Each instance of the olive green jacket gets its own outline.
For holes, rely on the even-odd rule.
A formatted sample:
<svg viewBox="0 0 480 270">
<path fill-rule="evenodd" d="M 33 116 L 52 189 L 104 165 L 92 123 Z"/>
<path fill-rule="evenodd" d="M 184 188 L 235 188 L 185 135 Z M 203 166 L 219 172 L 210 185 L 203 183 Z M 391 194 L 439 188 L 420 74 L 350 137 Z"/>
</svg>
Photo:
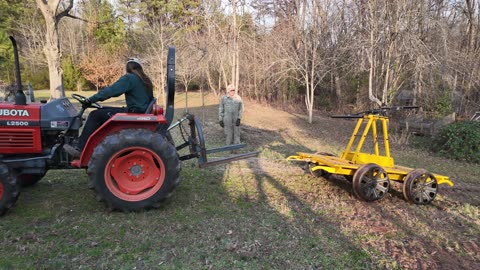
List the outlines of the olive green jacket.
<svg viewBox="0 0 480 270">
<path fill-rule="evenodd" d="M 88 98 L 92 102 L 103 101 L 112 97 L 116 97 L 122 95 L 120 94 L 125 94 L 125 99 L 127 107 L 129 112 L 136 112 L 143 113 L 146 109 L 153 97 L 148 94 L 145 86 L 142 80 L 137 76 L 135 74 L 127 73 L 114 83 L 110 86 L 103 89 L 96 94 Z"/>
</svg>

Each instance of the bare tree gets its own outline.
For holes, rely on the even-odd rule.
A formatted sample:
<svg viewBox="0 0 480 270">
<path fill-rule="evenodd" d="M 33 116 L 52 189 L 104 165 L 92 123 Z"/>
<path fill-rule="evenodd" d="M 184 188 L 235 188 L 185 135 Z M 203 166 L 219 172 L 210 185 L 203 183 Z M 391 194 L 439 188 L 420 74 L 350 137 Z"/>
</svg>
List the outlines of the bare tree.
<svg viewBox="0 0 480 270">
<path fill-rule="evenodd" d="M 194 47 L 187 44 L 184 46 L 180 47 L 177 55 L 177 59 L 176 72 L 177 77 L 181 81 L 184 87 L 186 96 L 185 97 L 185 112 L 188 112 L 188 94 L 189 86 L 193 80 L 197 78 L 200 73 L 201 66 L 198 63 L 202 61 L 202 52 Z"/>
<path fill-rule="evenodd" d="M 46 57 L 49 69 L 50 89 L 50 98 L 54 99 L 65 96 L 62 79 L 63 72 L 61 64 L 61 54 L 58 27 L 60 19 L 68 15 L 68 13 L 73 7 L 74 0 L 67 1 L 66 5 L 61 5 L 62 1 L 60 0 L 36 0 L 38 6 L 42 12 L 46 24 L 46 28 L 44 52 Z"/>
<path fill-rule="evenodd" d="M 126 19 L 128 38 L 123 45 L 126 50 L 142 58 L 158 90 L 155 95 L 164 97 L 166 47 L 173 45 L 178 47 L 178 78 L 188 75 L 182 83 L 187 85 L 191 82 L 205 85 L 216 95 L 228 84 L 233 83 L 244 95 L 259 101 L 299 108 L 304 101 L 309 121 L 320 104 L 335 108 L 350 104 L 364 107 L 391 104 L 402 90 L 413 92 L 413 102 L 431 110 L 442 108 L 445 112 L 451 109 L 466 114 L 480 104 L 480 10 L 480 2 L 473 0 L 458 1 L 432 0 L 393 1 L 385 0 L 289 0 L 267 1 L 262 0 L 242 1 L 237 0 L 223 1 L 205 0 L 192 7 L 176 1 L 174 7 L 185 12 L 171 16 L 170 4 L 151 1 L 121 0 L 117 6 L 125 7 L 122 13 Z M 62 45 L 58 44 L 58 23 L 62 17 L 68 16 L 73 4 L 83 1 L 36 0 L 48 25 L 46 38 L 40 42 L 34 37 L 42 34 L 43 29 L 30 27 L 34 22 L 22 21 L 26 25 L 17 28 L 24 34 L 29 53 L 24 54 L 29 61 L 49 65 L 52 97 L 63 95 L 60 60 L 61 53 L 74 55 L 76 63 L 85 58 L 95 41 L 88 33 L 94 25 L 82 23 L 71 24 L 69 20 L 62 20 Z M 190 65 L 188 55 L 203 59 Z M 37 52 L 42 46 L 47 62 Z"/>
<path fill-rule="evenodd" d="M 315 99 L 315 92 L 323 79 L 328 73 L 325 55 L 324 45 L 325 35 L 327 32 L 326 18 L 327 10 L 321 5 L 320 1 L 303 1 L 295 1 L 297 9 L 282 22 L 282 33 L 277 33 L 278 48 L 280 49 L 278 63 L 283 68 L 279 72 L 295 77 L 305 88 L 305 105 L 307 109 L 308 117 L 308 122 L 312 124 Z M 285 63 L 286 65 L 280 64 Z"/>
<path fill-rule="evenodd" d="M 147 66 L 153 83 L 157 91 L 156 96 L 163 101 L 166 101 L 166 94 L 164 86 L 166 85 L 166 61 L 168 46 L 174 46 L 175 42 L 175 38 L 167 31 L 165 30 L 165 26 L 159 22 L 151 23 L 151 26 L 145 30 L 143 34 L 137 35 L 138 41 L 144 46 L 144 55 L 143 59 L 146 60 L 146 66 Z"/>
</svg>

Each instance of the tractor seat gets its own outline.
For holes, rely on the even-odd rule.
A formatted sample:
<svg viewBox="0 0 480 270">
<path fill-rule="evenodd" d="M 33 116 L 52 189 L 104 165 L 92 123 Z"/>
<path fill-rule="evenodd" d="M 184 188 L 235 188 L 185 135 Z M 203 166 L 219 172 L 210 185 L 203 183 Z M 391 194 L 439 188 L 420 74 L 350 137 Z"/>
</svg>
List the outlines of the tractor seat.
<svg viewBox="0 0 480 270">
<path fill-rule="evenodd" d="M 151 114 L 152 112 L 153 107 L 156 102 L 157 99 L 155 98 L 153 98 L 147 107 L 146 111 L 145 109 L 145 114 Z"/>
</svg>

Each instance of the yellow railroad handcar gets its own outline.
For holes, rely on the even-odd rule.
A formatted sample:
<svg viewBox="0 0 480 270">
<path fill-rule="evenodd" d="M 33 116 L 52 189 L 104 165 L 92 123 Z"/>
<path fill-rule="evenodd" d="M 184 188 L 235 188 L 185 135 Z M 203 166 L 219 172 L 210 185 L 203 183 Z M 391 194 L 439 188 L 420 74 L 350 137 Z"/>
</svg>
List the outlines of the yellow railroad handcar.
<svg viewBox="0 0 480 270">
<path fill-rule="evenodd" d="M 369 113 L 362 115 L 332 116 L 338 118 L 358 118 L 357 123 L 346 148 L 339 157 L 326 153 L 311 154 L 300 152 L 286 159 L 307 162 L 311 173 L 318 176 L 326 174 L 334 174 L 343 175 L 352 180 L 354 194 L 359 198 L 368 201 L 375 201 L 381 199 L 387 194 L 390 187 L 390 181 L 403 182 L 403 194 L 406 200 L 421 205 L 430 203 L 435 197 L 438 191 L 438 185 L 443 184 L 453 186 L 453 182 L 446 176 L 432 173 L 424 169 L 414 169 L 396 165 L 390 154 L 388 131 L 388 117 L 373 113 Z M 369 136 L 373 141 L 373 153 L 362 152 L 362 147 Z"/>
</svg>

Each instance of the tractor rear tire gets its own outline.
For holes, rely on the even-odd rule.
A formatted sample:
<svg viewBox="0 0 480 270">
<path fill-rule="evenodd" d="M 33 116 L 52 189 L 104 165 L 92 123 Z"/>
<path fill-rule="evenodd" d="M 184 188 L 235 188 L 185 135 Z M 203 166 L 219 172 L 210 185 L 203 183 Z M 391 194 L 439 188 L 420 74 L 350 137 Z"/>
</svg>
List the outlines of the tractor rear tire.
<svg viewBox="0 0 480 270">
<path fill-rule="evenodd" d="M 4 215 L 10 208 L 14 206 L 19 196 L 19 188 L 16 183 L 16 179 L 11 175 L 7 166 L 2 164 L 0 166 L 0 216 Z"/>
<path fill-rule="evenodd" d="M 137 211 L 153 207 L 157 207 L 171 195 L 180 182 L 180 161 L 175 147 L 161 134 L 152 132 L 146 129 L 126 129 L 107 137 L 95 148 L 88 165 L 87 171 L 90 181 L 90 185 L 94 187 L 97 194 L 97 199 L 106 203 L 108 207 L 123 211 Z"/>
<path fill-rule="evenodd" d="M 29 187 L 34 185 L 43 178 L 45 174 L 37 173 L 33 174 L 22 174 L 18 176 L 16 180 L 20 187 Z"/>
</svg>

